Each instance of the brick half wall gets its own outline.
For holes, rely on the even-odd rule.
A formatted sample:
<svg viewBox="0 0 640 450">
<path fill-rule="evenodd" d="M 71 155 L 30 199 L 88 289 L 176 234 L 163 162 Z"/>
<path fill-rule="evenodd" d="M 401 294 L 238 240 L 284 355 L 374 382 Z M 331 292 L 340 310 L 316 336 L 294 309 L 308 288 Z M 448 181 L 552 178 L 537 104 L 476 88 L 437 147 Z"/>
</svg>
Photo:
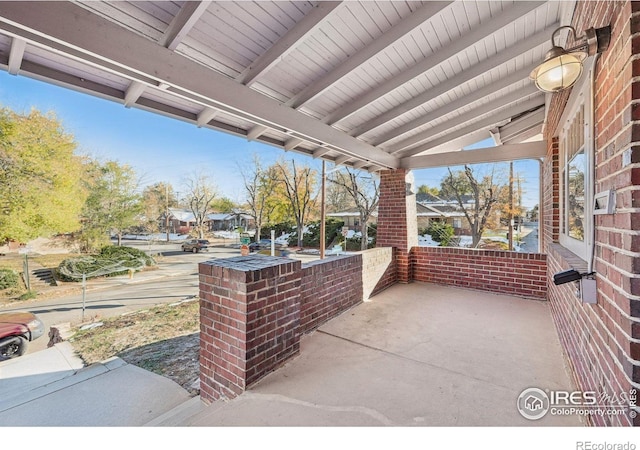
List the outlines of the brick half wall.
<svg viewBox="0 0 640 450">
<path fill-rule="evenodd" d="M 307 333 L 315 329 L 363 300 L 363 282 L 362 255 L 354 255 L 333 257 L 304 264 L 302 268 L 302 278 L 300 300 L 300 333 Z"/>
<path fill-rule="evenodd" d="M 363 300 L 367 300 L 372 296 L 391 286 L 397 282 L 397 266 L 395 256 L 395 249 L 391 247 L 377 247 L 360 252 L 362 259 Z"/>
<path fill-rule="evenodd" d="M 413 247 L 411 254 L 413 269 L 413 280 L 419 281 L 487 291 L 537 299 L 546 299 L 547 289 L 547 266 L 546 255 L 537 253 L 527 253 L 459 248 L 443 247 Z"/>
</svg>

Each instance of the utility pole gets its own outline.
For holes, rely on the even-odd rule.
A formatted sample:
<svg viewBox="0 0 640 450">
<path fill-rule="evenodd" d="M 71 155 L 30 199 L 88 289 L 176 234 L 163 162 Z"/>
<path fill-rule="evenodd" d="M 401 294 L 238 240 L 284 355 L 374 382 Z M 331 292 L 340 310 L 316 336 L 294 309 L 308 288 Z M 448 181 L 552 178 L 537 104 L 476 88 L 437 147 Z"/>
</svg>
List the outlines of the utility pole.
<svg viewBox="0 0 640 450">
<path fill-rule="evenodd" d="M 509 250 L 513 251 L 514 247 L 513 246 L 513 238 L 514 220 L 513 209 L 514 211 L 513 192 L 513 163 L 511 160 L 510 165 L 509 188 L 509 223 L 508 242 Z"/>
<path fill-rule="evenodd" d="M 168 188 L 168 184 L 165 184 L 165 205 L 166 209 L 165 214 L 165 219 L 166 237 L 166 241 L 169 242 L 170 241 L 169 228 L 169 207 Z"/>
<path fill-rule="evenodd" d="M 325 242 L 326 238 L 325 236 L 326 232 L 325 227 L 325 206 L 326 184 L 326 162 L 323 158 L 322 163 L 322 171 L 321 194 L 321 211 L 320 234 L 320 259 L 324 259 L 325 255 Z"/>
</svg>

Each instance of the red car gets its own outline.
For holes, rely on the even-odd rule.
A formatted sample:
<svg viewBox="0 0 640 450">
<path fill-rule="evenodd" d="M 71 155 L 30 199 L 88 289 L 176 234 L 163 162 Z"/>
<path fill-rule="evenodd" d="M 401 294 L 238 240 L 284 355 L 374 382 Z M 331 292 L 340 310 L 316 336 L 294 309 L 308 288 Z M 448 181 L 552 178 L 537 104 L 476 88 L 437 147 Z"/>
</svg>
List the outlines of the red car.
<svg viewBox="0 0 640 450">
<path fill-rule="evenodd" d="M 28 342 L 32 341 L 40 337 L 44 334 L 44 323 L 35 315 L 28 312 L 11 312 L 9 313 L 0 313 L 0 361 L 20 356 L 24 354 L 26 350 Z"/>
</svg>

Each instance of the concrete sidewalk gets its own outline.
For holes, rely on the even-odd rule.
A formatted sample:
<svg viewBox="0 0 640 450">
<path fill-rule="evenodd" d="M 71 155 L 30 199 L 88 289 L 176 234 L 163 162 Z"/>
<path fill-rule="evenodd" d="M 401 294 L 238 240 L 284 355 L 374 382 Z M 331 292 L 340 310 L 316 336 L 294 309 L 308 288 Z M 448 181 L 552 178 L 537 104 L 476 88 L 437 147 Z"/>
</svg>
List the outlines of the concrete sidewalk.
<svg viewBox="0 0 640 450">
<path fill-rule="evenodd" d="M 101 364 L 94 364 L 85 368 L 69 343 L 64 342 L 42 351 L 0 363 L 0 425 L 5 426 L 141 426 L 190 399 L 189 393 L 173 381 L 129 364 L 116 357 Z"/>
</svg>

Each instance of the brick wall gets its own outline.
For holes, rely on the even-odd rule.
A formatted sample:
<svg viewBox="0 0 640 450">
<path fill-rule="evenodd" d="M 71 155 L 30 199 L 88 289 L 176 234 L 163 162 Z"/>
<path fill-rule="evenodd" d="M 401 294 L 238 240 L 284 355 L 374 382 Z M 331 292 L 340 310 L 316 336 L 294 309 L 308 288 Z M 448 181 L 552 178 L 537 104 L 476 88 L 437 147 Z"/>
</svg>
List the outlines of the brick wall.
<svg viewBox="0 0 640 450">
<path fill-rule="evenodd" d="M 200 317 L 200 382 L 201 398 L 206 402 L 235 397 L 245 391 L 248 387 L 298 353 L 300 335 L 315 329 L 363 300 L 362 256 L 357 254 L 330 258 L 301 265 L 300 261 L 285 258 L 253 255 L 208 261 L 199 265 Z"/>
<path fill-rule="evenodd" d="M 540 254 L 445 247 L 416 247 L 412 250 L 413 280 L 476 289 L 525 297 L 542 299 L 546 298 L 547 286 L 547 278 L 546 255 Z"/>
<path fill-rule="evenodd" d="M 300 325 L 299 332 L 306 333 L 315 329 L 363 300 L 363 268 L 361 255 L 351 255 L 333 257 L 304 264 L 302 271 L 300 302 Z"/>
<path fill-rule="evenodd" d="M 395 252 L 395 259 L 397 266 L 397 281 L 407 283 L 411 280 L 411 272 L 409 252 L 411 248 L 418 245 L 417 216 L 415 194 L 407 194 L 407 183 L 413 188 L 413 176 L 411 172 L 404 169 L 395 169 L 393 170 L 385 170 L 380 172 L 380 195 L 378 209 L 378 219 L 376 245 L 380 247 L 393 247 Z"/>
<path fill-rule="evenodd" d="M 243 256 L 206 262 L 199 265 L 200 283 L 200 380 L 201 398 L 207 402 L 223 398 L 233 398 L 245 390 L 248 386 L 276 368 L 299 351 L 300 285 L 301 261 L 265 256 Z"/>
<path fill-rule="evenodd" d="M 397 269 L 394 254 L 394 249 L 390 247 L 378 247 L 360 252 L 362 259 L 363 297 L 366 300 L 390 286 L 396 283 L 397 277 Z"/>
<path fill-rule="evenodd" d="M 586 28 L 612 25 L 612 37 L 609 49 L 599 57 L 596 67 L 595 102 L 595 192 L 613 188 L 616 192 L 616 210 L 614 214 L 595 216 L 596 235 L 594 268 L 596 272 L 597 304 L 582 304 L 576 296 L 573 284 L 549 287 L 549 298 L 555 323 L 579 388 L 610 394 L 619 394 L 640 383 L 640 253 L 640 187 L 640 131 L 639 118 L 640 83 L 634 77 L 640 76 L 640 6 L 639 2 L 579 1 L 575 10 L 572 24 L 580 35 Z M 567 101 L 567 93 L 553 95 L 549 108 L 545 136 L 550 145 L 544 173 L 544 214 L 559 218 L 559 206 L 554 199 L 558 194 L 553 159 L 557 157 L 556 128 Z M 560 224 L 548 218 L 544 221 L 553 227 L 545 235 L 545 249 L 548 254 L 549 275 L 568 268 L 586 267 L 586 262 L 557 244 Z M 595 425 L 629 425 L 632 421 L 626 416 L 603 417 L 595 416 L 588 419 Z M 640 419 L 636 417 L 634 425 L 640 425 Z"/>
<path fill-rule="evenodd" d="M 543 180 L 545 180 L 545 188 L 541 193 L 541 198 L 542 204 L 540 222 L 542 225 L 539 236 L 541 240 L 541 248 L 544 249 L 547 244 L 558 241 L 558 235 L 560 226 L 559 205 L 560 207 L 559 190 L 560 177 L 559 168 L 559 146 L 558 137 L 547 140 L 547 155 L 543 163 Z"/>
</svg>

